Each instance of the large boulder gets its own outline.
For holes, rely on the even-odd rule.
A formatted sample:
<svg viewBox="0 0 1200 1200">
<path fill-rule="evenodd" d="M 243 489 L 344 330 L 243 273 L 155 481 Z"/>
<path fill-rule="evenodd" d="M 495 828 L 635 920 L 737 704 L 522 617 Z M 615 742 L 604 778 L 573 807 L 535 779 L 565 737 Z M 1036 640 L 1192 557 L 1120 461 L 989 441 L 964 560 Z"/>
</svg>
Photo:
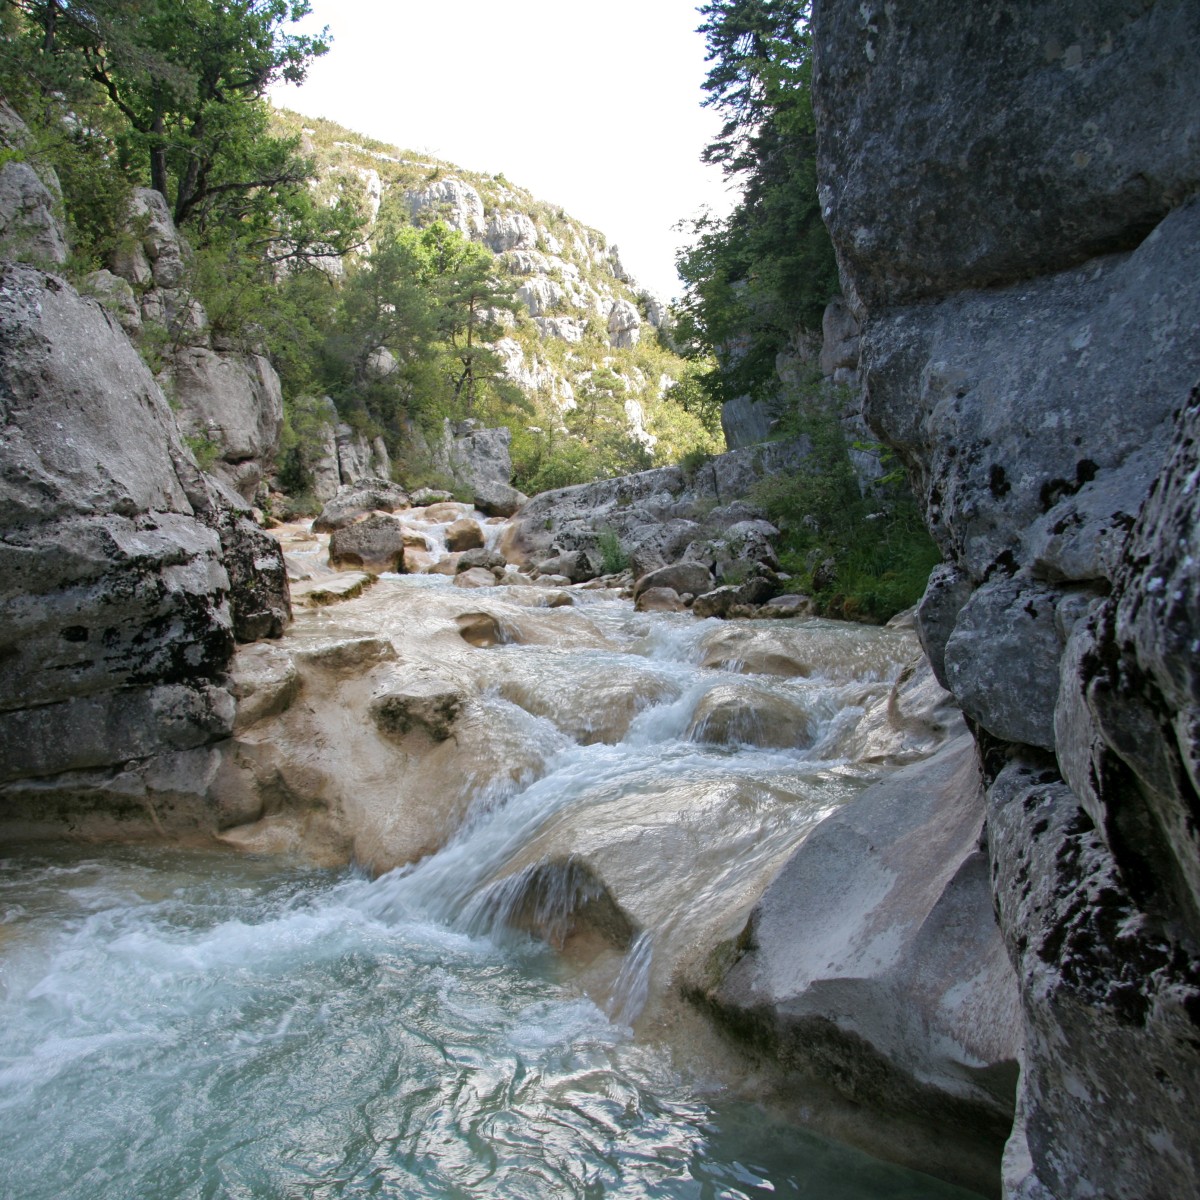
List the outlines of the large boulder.
<svg viewBox="0 0 1200 1200">
<path fill-rule="evenodd" d="M 312 525 L 315 532 L 331 532 L 346 527 L 372 511 L 389 513 L 409 507 L 409 496 L 402 487 L 384 479 L 376 478 L 361 480 L 354 484 L 344 486 L 326 503 Z"/>
<path fill-rule="evenodd" d="M 384 513 L 374 513 L 361 521 L 338 528 L 331 536 L 329 546 L 329 560 L 331 565 L 340 568 L 365 570 L 374 574 L 386 572 L 403 572 L 405 551 L 407 546 L 405 531 L 398 521 Z"/>
<path fill-rule="evenodd" d="M 999 1157 L 1012 1120 L 1021 1030 L 1012 971 L 992 916 L 987 857 L 979 847 L 984 815 L 979 768 L 972 740 L 964 734 L 931 758 L 874 785 L 817 827 L 769 886 L 740 937 L 691 975 L 688 990 L 734 1036 L 747 1041 L 776 1066 L 833 1087 L 860 1113 L 851 1131 L 856 1140 L 889 1157 L 992 1193 Z"/>
</svg>

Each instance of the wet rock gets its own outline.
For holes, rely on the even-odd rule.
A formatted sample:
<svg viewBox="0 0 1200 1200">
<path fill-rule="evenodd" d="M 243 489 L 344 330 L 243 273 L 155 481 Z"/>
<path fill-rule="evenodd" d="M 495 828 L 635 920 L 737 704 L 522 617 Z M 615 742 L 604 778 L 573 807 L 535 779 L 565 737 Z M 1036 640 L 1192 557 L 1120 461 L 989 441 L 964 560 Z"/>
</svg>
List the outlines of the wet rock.
<svg viewBox="0 0 1200 1200">
<path fill-rule="evenodd" d="M 839 747 L 839 752 L 855 761 L 902 765 L 930 757 L 943 743 L 965 731 L 962 715 L 953 695 L 938 683 L 926 656 L 922 653 L 905 666 L 885 697 L 870 703 L 849 740 Z"/>
<path fill-rule="evenodd" d="M 445 540 L 448 550 L 455 552 L 461 552 L 485 547 L 485 539 L 480 525 L 475 521 L 469 518 L 460 518 L 448 526 L 445 532 Z"/>
<path fill-rule="evenodd" d="M 668 587 L 653 586 L 646 588 L 639 593 L 635 602 L 635 610 L 641 612 L 681 612 L 686 611 L 687 607 L 679 593 L 674 588 Z"/>
<path fill-rule="evenodd" d="M 854 1140 L 885 1156 L 986 1191 L 994 1190 L 1000 1153 L 1011 1126 L 1021 1033 L 1012 970 L 992 918 L 986 856 L 978 848 L 984 814 L 978 765 L 971 740 L 963 735 L 935 756 L 874 785 L 816 827 L 757 903 L 745 932 L 685 983 L 690 995 L 772 1067 L 832 1088 L 869 1115 L 856 1128 Z"/>
<path fill-rule="evenodd" d="M 506 482 L 485 479 L 474 484 L 473 495 L 475 507 L 488 516 L 512 517 L 529 498 Z"/>
<path fill-rule="evenodd" d="M 454 586 L 461 588 L 488 588 L 497 586 L 497 580 L 495 575 L 491 570 L 480 567 L 471 567 L 457 572 L 454 577 Z"/>
<path fill-rule="evenodd" d="M 443 741 L 450 737 L 464 702 L 463 694 L 452 686 L 436 680 L 418 678 L 394 685 L 377 695 L 371 702 L 369 711 L 372 719 L 381 732 L 392 738 L 402 738 L 415 730 L 423 732 L 435 741 Z"/>
<path fill-rule="evenodd" d="M 295 659 L 301 666 L 334 673 L 357 672 L 379 663 L 395 661 L 397 655 L 394 645 L 387 637 L 369 634 L 331 633 L 307 639 L 295 646 L 292 652 Z"/>
<path fill-rule="evenodd" d="M 232 692 L 237 702 L 233 731 L 236 735 L 259 721 L 284 712 L 300 692 L 300 677 L 289 653 L 281 647 L 262 642 L 239 649 L 231 670 Z"/>
<path fill-rule="evenodd" d="M 361 521 L 336 529 L 331 536 L 329 546 L 329 563 L 336 567 L 364 570 L 376 574 L 384 572 L 403 572 L 405 567 L 406 534 L 403 528 L 394 518 L 381 513 L 374 513 Z"/>
<path fill-rule="evenodd" d="M 464 614 L 456 618 L 456 624 L 463 640 L 478 648 L 486 648 L 497 645 L 506 644 L 514 640 L 510 632 L 500 620 L 490 614 L 481 612 Z"/>
<path fill-rule="evenodd" d="M 506 563 L 502 555 L 483 547 L 463 552 L 458 558 L 456 565 L 456 570 L 461 571 L 474 568 L 483 568 L 490 571 L 504 568 Z"/>
<path fill-rule="evenodd" d="M 340 488 L 335 497 L 326 503 L 318 517 L 312 523 L 315 532 L 331 532 L 349 525 L 361 517 L 371 512 L 382 512 L 389 513 L 409 507 L 409 497 L 402 487 L 382 479 L 370 479 Z"/>
<path fill-rule="evenodd" d="M 801 748 L 811 745 L 814 739 L 815 725 L 813 714 L 805 706 L 779 694 L 765 690 L 748 691 L 744 686 L 720 685 L 706 692 L 694 713 L 686 736 L 699 743 L 727 746 L 749 745 L 767 748 Z"/>
<path fill-rule="evenodd" d="M 376 576 L 359 572 L 343 572 L 331 578 L 318 578 L 291 585 L 291 594 L 294 604 L 303 607 L 318 607 L 356 598 L 375 581 Z"/>
</svg>

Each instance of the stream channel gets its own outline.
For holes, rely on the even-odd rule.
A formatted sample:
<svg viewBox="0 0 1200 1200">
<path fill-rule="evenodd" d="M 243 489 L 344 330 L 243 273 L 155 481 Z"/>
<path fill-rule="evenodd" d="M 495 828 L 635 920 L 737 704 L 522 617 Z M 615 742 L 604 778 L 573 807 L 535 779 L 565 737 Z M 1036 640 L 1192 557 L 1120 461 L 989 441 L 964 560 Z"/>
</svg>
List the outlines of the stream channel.
<svg viewBox="0 0 1200 1200">
<path fill-rule="evenodd" d="M 0 1195 L 11 1200 L 208 1197 L 796 1197 L 931 1200 L 970 1194 L 833 1144 L 777 1118 L 723 1084 L 715 1060 L 681 1052 L 669 1035 L 673 972 L 689 953 L 743 922 L 754 897 L 813 825 L 887 769 L 853 758 L 865 708 L 882 697 L 916 645 L 910 633 L 795 620 L 735 624 L 807 641 L 813 666 L 807 675 L 755 673 L 731 656 L 713 658 L 734 624 L 639 612 L 611 591 L 571 589 L 573 605 L 537 609 L 538 621 L 563 623 L 563 642 L 464 648 L 481 712 L 539 742 L 534 777 L 489 768 L 464 823 L 440 851 L 384 874 L 211 850 L 39 846 L 5 851 L 0 868 Z M 300 615 L 292 639 L 333 620 L 382 629 L 422 606 L 465 599 L 446 576 L 390 577 L 338 612 Z M 561 952 L 554 924 L 602 876 L 633 924 L 627 947 Z M 493 611 L 502 612 L 504 587 L 487 591 Z M 779 737 L 780 711 L 800 734 Z M 589 867 L 545 872 L 549 860 Z"/>
</svg>

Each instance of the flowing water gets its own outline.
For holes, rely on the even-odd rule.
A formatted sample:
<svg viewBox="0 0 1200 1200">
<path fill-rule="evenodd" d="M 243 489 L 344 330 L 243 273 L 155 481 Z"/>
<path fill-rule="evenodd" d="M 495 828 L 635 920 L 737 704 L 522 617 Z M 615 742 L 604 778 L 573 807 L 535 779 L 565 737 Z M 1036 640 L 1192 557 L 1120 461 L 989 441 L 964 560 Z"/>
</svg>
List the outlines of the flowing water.
<svg viewBox="0 0 1200 1200">
<path fill-rule="evenodd" d="M 739 631 L 686 616 L 645 616 L 610 598 L 580 596 L 581 606 L 542 616 L 563 622 L 563 644 L 503 645 L 471 653 L 481 705 L 542 743 L 540 771 L 481 777 L 474 806 L 460 832 L 436 855 L 378 878 L 203 851 L 36 849 L 0 861 L 0 1196 L 32 1200 L 53 1197 L 690 1197 L 937 1198 L 968 1194 L 822 1141 L 690 1076 L 663 1046 L 631 1029 L 680 956 L 727 909 L 744 908 L 809 827 L 874 777 L 844 754 L 865 703 L 886 688 L 910 647 L 887 631 L 866 631 L 853 645 L 828 623 L 788 623 L 809 659 L 805 675 L 747 673 L 759 652 L 752 623 Z M 602 987 L 554 947 L 562 943 L 573 913 L 609 890 L 627 924 Z M 381 624 L 449 581 L 384 580 L 356 619 Z"/>
</svg>

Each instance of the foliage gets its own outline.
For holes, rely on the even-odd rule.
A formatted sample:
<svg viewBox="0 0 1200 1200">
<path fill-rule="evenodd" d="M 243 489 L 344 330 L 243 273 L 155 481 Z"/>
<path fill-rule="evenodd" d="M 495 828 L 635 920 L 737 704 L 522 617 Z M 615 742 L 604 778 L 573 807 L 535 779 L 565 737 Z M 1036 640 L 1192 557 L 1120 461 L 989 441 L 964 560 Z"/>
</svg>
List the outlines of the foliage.
<svg viewBox="0 0 1200 1200">
<path fill-rule="evenodd" d="M 809 0 L 713 0 L 702 8 L 710 64 L 705 102 L 725 117 L 721 132 L 702 156 L 742 183 L 741 201 L 726 219 L 706 215 L 692 223 L 693 243 L 681 253 L 678 263 L 686 294 L 676 314 L 677 336 L 698 354 L 715 356 L 719 363 L 702 377 L 711 394 L 723 401 L 741 395 L 762 396 L 776 386 L 775 357 L 798 328 L 819 329 L 823 308 L 838 289 L 836 264 L 816 192 L 815 131 L 810 100 L 811 50 L 808 22 Z"/>
<path fill-rule="evenodd" d="M 296 153 L 297 141 L 272 132 L 265 89 L 277 79 L 301 82 L 312 58 L 325 52 L 328 37 L 291 34 L 286 27 L 310 11 L 305 0 L 11 0 L 0 0 L 7 34 L 0 49 L 0 89 L 22 112 L 44 154 L 61 176 L 74 249 L 83 266 L 104 263 L 115 246 L 132 186 L 148 184 L 161 192 L 196 247 L 232 247 L 265 270 L 281 260 L 342 253 L 355 242 L 361 218 L 355 204 L 317 204 L 309 188 L 314 165 Z"/>
<path fill-rule="evenodd" d="M 222 446 L 204 434 L 185 435 L 183 440 L 191 452 L 201 470 L 208 471 L 220 456 Z"/>
<path fill-rule="evenodd" d="M 608 575 L 617 574 L 628 569 L 630 565 L 630 559 L 627 553 L 622 548 L 616 533 L 611 530 L 602 530 L 599 535 L 597 545 L 601 558 L 601 573 Z"/>
<path fill-rule="evenodd" d="M 783 531 L 781 562 L 794 577 L 796 589 L 812 594 L 822 615 L 850 619 L 884 621 L 919 600 L 930 572 L 941 558 L 923 523 L 909 488 L 897 473 L 889 473 L 862 492 L 849 456 L 845 434 L 838 417 L 837 397 L 810 388 L 799 398 L 789 435 L 807 437 L 811 448 L 803 464 L 793 474 L 770 477 L 759 484 L 754 497 Z"/>
</svg>

